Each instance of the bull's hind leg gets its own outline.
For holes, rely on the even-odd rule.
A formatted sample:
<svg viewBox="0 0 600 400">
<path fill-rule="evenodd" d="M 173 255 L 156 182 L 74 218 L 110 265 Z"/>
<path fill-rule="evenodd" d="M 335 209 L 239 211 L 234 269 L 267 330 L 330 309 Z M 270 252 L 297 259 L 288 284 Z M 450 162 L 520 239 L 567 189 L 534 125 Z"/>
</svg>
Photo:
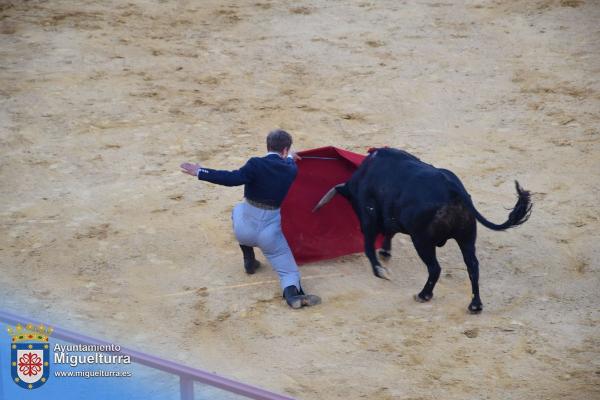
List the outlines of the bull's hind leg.
<svg viewBox="0 0 600 400">
<path fill-rule="evenodd" d="M 389 260 L 391 256 L 391 242 L 394 235 L 395 234 L 389 234 L 384 236 L 384 239 L 382 244 L 382 248 L 378 252 L 380 257 L 385 261 Z"/>
<path fill-rule="evenodd" d="M 473 313 L 477 313 L 481 312 L 483 308 L 479 293 L 479 287 L 478 283 L 479 277 L 479 264 L 475 250 L 475 238 L 473 234 L 473 237 L 466 240 L 457 240 L 459 246 L 461 250 L 465 264 L 466 264 L 472 288 L 472 300 L 468 307 L 469 312 Z"/>
<path fill-rule="evenodd" d="M 427 240 L 422 240 L 412 237 L 413 243 L 418 254 L 427 267 L 428 271 L 428 278 L 421 292 L 413 297 L 419 302 L 428 302 L 433 296 L 433 290 L 440 276 L 441 268 L 436 257 L 436 249 L 434 244 Z"/>
</svg>

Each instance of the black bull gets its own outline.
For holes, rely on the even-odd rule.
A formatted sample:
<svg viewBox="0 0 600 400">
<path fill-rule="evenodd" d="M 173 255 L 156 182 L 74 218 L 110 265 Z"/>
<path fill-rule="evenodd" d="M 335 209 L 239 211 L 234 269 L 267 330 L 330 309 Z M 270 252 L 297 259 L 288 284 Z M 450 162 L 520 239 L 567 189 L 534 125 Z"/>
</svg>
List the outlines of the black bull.
<svg viewBox="0 0 600 400">
<path fill-rule="evenodd" d="M 328 202 L 338 193 L 348 199 L 359 219 L 362 232 L 364 236 L 365 252 L 377 277 L 389 279 L 389 271 L 379 263 L 375 251 L 375 242 L 378 234 L 384 234 L 383 248 L 378 254 L 387 259 L 390 255 L 392 237 L 398 232 L 410 235 L 416 251 L 428 269 L 428 278 L 421 292 L 414 296 L 416 301 L 425 302 L 433 298 L 433 290 L 442 270 L 436 258 L 436 246 L 442 247 L 448 239 L 455 239 L 460 247 L 472 286 L 472 300 L 468 307 L 469 312 L 476 313 L 483 309 L 479 293 L 479 266 L 476 254 L 476 220 L 488 228 L 499 231 L 522 224 L 529 218 L 531 211 L 530 193 L 515 182 L 518 198 L 516 205 L 511 211 L 507 221 L 499 225 L 490 222 L 477 211 L 470 196 L 457 176 L 449 170 L 437 168 L 424 162 L 404 151 L 388 148 L 379 148 L 370 154 L 347 182 L 334 187 L 322 198 L 313 211 L 317 210 Z"/>
</svg>

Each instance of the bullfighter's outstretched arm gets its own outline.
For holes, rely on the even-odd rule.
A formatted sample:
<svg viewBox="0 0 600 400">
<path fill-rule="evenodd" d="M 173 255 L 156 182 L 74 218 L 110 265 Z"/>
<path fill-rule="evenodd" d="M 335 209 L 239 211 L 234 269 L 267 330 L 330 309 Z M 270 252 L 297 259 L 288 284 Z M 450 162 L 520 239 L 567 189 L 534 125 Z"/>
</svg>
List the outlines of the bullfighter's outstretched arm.
<svg viewBox="0 0 600 400">
<path fill-rule="evenodd" d="M 239 169 L 231 171 L 225 170 L 217 170 L 203 167 L 197 164 L 185 163 L 181 164 L 182 172 L 197 176 L 199 180 L 205 181 L 225 186 L 239 186 L 251 182 L 254 176 L 254 168 L 252 164 L 252 158 L 246 164 Z"/>
</svg>

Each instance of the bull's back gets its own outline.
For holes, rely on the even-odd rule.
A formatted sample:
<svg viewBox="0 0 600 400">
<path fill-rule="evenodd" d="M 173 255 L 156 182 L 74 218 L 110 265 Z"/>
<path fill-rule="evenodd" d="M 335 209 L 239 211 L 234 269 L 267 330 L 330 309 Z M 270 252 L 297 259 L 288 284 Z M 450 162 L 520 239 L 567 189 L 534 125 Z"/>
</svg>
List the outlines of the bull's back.
<svg viewBox="0 0 600 400">
<path fill-rule="evenodd" d="M 420 160 L 406 152 L 387 148 L 378 150 L 369 156 L 349 181 L 349 186 L 359 200 L 363 201 L 368 197 L 374 198 L 383 214 L 382 219 L 386 221 L 392 219 L 399 222 L 402 227 L 402 231 L 416 229 L 430 222 L 438 209 L 451 202 L 451 186 L 447 178 L 441 170 Z"/>
<path fill-rule="evenodd" d="M 375 195 L 382 192 L 387 196 L 392 195 L 396 197 L 401 196 L 406 188 L 405 183 L 414 177 L 416 173 L 433 167 L 431 165 L 424 163 L 417 158 L 406 152 L 400 150 L 388 148 L 382 148 L 374 151 L 368 156 L 354 173 L 348 182 L 348 185 L 355 195 L 360 196 L 360 190 L 364 189 Z"/>
<path fill-rule="evenodd" d="M 408 233 L 412 236 L 419 236 L 427 239 L 439 246 L 443 246 L 448 239 L 468 235 L 474 227 L 475 223 L 474 216 L 458 195 L 459 191 L 464 189 L 459 181 L 449 177 L 445 170 L 435 168 L 435 171 L 430 171 L 426 173 L 417 175 L 409 184 L 415 188 L 415 192 L 405 195 L 411 199 L 402 203 L 409 205 L 405 211 L 408 229 Z"/>
<path fill-rule="evenodd" d="M 449 175 L 447 170 L 439 169 L 429 164 L 410 162 L 402 175 L 401 189 L 395 195 L 394 209 L 398 219 L 406 232 L 412 236 L 420 236 L 429 239 L 441 247 L 448 239 L 459 235 L 475 222 L 470 212 L 457 195 L 458 191 L 462 189 L 462 184 L 453 174 Z"/>
</svg>

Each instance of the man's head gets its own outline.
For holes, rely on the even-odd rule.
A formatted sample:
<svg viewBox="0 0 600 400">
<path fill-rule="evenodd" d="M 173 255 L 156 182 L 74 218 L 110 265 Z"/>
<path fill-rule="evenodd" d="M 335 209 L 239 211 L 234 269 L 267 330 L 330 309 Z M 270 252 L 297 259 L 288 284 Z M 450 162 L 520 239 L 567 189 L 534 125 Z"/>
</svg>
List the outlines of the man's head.
<svg viewBox="0 0 600 400">
<path fill-rule="evenodd" d="M 290 134 L 283 130 L 277 129 L 270 132 L 267 137 L 266 141 L 267 145 L 267 151 L 277 152 L 281 154 L 288 151 L 292 145 L 292 138 Z"/>
</svg>

